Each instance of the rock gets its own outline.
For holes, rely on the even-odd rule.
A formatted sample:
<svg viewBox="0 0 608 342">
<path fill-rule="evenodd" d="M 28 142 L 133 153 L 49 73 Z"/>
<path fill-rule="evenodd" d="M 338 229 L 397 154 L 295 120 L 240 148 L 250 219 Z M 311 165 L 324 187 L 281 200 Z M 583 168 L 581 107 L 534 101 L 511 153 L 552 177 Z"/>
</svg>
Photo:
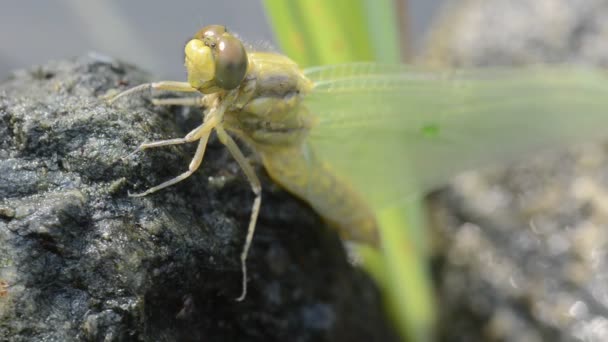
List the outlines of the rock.
<svg viewBox="0 0 608 342">
<path fill-rule="evenodd" d="M 147 81 L 150 77 L 131 66 L 97 54 L 76 59 L 54 62 L 33 69 L 18 71 L 0 87 L 0 340 L 21 341 L 279 341 L 361 341 L 394 339 L 382 311 L 379 294 L 369 277 L 348 263 L 342 245 L 335 232 L 329 230 L 309 208 L 272 184 L 259 168 L 264 187 L 262 208 L 249 260 L 249 295 L 242 303 L 234 301 L 240 292 L 241 275 L 239 259 L 253 198 L 248 184 L 221 144 L 211 140 L 201 169 L 184 182 L 143 198 L 130 198 L 126 193 L 140 191 L 184 172 L 193 153 L 193 146 L 158 148 L 123 159 L 142 142 L 183 136 L 202 118 L 199 110 L 153 107 L 148 101 L 150 95 L 133 96 L 110 107 L 101 97 L 110 89 L 128 87 Z"/>
</svg>

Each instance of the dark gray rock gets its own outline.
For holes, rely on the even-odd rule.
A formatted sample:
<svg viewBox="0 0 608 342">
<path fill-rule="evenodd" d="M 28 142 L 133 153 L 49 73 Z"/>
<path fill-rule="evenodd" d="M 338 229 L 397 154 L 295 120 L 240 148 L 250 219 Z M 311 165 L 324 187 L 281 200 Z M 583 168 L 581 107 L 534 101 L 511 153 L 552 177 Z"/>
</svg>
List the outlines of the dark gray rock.
<svg viewBox="0 0 608 342">
<path fill-rule="evenodd" d="M 37 68 L 17 72 L 0 86 L 0 340 L 24 341 L 364 341 L 394 339 L 383 316 L 377 289 L 365 274 L 349 265 L 337 234 L 328 230 L 308 207 L 271 184 L 260 169 L 264 185 L 262 209 L 248 264 L 250 273 L 249 294 L 243 303 L 234 300 L 240 293 L 240 270 L 239 259 L 253 197 L 248 184 L 221 144 L 211 140 L 201 169 L 185 182 L 143 198 L 128 198 L 127 191 L 138 192 L 185 171 L 194 146 L 158 148 L 123 160 L 141 142 L 182 136 L 201 119 L 198 110 L 155 108 L 146 99 L 149 95 L 135 96 L 109 107 L 101 97 L 111 88 L 125 88 L 145 81 L 149 78 L 132 67 L 104 57 L 93 55 L 70 61 L 53 62 Z"/>
<path fill-rule="evenodd" d="M 555 151 L 537 155 L 502 168 L 468 173 L 456 179 L 448 190 L 433 195 L 431 215 L 435 230 L 434 240 L 436 244 L 435 273 L 440 302 L 440 338 L 446 341 L 608 341 L 608 152 L 604 145 L 586 145 L 559 152 Z M 474 0 L 455 3 L 444 11 L 445 17 L 439 22 L 427 53 L 435 63 L 463 66 L 515 65 L 549 62 L 608 65 L 608 2 L 591 0 L 497 0 L 481 1 Z"/>
</svg>

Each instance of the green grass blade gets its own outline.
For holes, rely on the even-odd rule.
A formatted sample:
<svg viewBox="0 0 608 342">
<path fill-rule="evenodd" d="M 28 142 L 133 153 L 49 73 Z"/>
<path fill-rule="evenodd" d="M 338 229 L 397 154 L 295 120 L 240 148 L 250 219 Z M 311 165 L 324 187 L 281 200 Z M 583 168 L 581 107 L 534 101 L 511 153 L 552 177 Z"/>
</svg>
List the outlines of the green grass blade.
<svg viewBox="0 0 608 342">
<path fill-rule="evenodd" d="M 361 61 L 374 61 L 386 63 L 399 63 L 401 50 L 396 12 L 392 0 L 336 0 L 332 1 L 312 0 L 283 1 L 279 0 L 265 0 L 266 9 L 277 39 L 285 53 L 297 62 L 301 67 Z M 359 248 L 365 267 L 382 289 L 392 319 L 398 331 L 412 340 L 427 339 L 433 320 L 433 307 L 426 267 L 426 259 L 422 248 L 410 248 L 415 245 L 422 246 L 424 238 L 421 221 L 415 218 L 420 216 L 420 203 L 411 201 L 378 214 L 380 233 L 384 246 L 382 251 L 364 247 Z"/>
<path fill-rule="evenodd" d="M 265 0 L 264 3 L 268 18 L 274 30 L 275 36 L 283 51 L 286 54 L 295 61 L 302 67 L 316 65 L 320 62 L 316 49 L 310 47 L 315 46 L 313 39 L 306 28 L 306 24 L 300 13 L 300 7 L 297 1 Z"/>
<path fill-rule="evenodd" d="M 335 0 L 331 1 L 311 0 L 282 1 L 278 0 L 265 0 L 264 4 L 277 39 L 285 53 L 303 67 L 315 65 L 332 64 L 357 61 L 374 61 L 375 55 L 371 43 L 372 39 L 366 24 L 367 20 L 365 16 L 367 9 L 363 4 L 362 0 Z"/>
<path fill-rule="evenodd" d="M 401 51 L 401 41 L 399 37 L 399 30 L 396 10 L 393 0 L 363 0 L 363 4 L 365 8 L 367 25 L 376 62 L 385 63 L 399 63 L 401 59 L 400 53 Z"/>
</svg>

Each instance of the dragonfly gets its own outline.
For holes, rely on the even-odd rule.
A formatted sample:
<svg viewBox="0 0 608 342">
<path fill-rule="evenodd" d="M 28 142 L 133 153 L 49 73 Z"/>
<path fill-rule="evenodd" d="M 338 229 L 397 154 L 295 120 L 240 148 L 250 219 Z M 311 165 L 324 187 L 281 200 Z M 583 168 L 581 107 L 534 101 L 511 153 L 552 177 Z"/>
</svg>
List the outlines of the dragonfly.
<svg viewBox="0 0 608 342">
<path fill-rule="evenodd" d="M 153 99 L 155 105 L 199 106 L 204 109 L 202 123 L 184 137 L 144 143 L 137 150 L 197 142 L 197 148 L 186 172 L 134 196 L 145 196 L 185 180 L 201 166 L 210 135 L 214 132 L 241 168 L 255 196 L 244 244 L 241 254 L 242 289 L 237 301 L 247 296 L 247 258 L 262 201 L 261 181 L 236 141 L 245 144 L 258 156 L 271 179 L 296 196 L 304 200 L 340 234 L 343 239 L 379 248 L 377 211 L 420 195 L 445 183 L 457 173 L 502 158 L 513 158 L 530 150 L 604 138 L 608 114 L 608 75 L 605 71 L 581 66 L 545 66 L 452 70 L 434 70 L 411 66 L 368 63 L 351 63 L 302 69 L 288 57 L 278 53 L 252 50 L 222 25 L 210 25 L 201 29 L 185 45 L 185 66 L 188 73 L 187 82 L 161 81 L 139 85 L 116 95 L 110 102 L 141 91 L 168 91 L 200 94 L 196 97 Z"/>
</svg>

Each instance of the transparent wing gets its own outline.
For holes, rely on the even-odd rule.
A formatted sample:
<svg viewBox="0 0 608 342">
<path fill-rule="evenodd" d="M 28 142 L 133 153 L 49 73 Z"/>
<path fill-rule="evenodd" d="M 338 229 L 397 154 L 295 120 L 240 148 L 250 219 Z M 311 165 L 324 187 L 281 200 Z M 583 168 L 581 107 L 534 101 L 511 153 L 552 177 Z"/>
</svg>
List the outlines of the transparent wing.
<svg viewBox="0 0 608 342">
<path fill-rule="evenodd" d="M 311 131 L 310 144 L 320 158 L 330 163 L 337 173 L 354 184 L 373 205 L 378 208 L 429 190 L 448 181 L 450 177 L 461 171 L 493 162 L 499 162 L 536 149 L 568 144 L 608 136 L 608 74 L 603 70 L 568 67 L 535 67 L 520 69 L 483 69 L 434 72 L 396 65 L 380 65 L 365 63 L 312 68 L 304 72 L 315 84 L 314 90 L 305 100 L 307 107 L 319 117 L 319 124 Z"/>
</svg>

